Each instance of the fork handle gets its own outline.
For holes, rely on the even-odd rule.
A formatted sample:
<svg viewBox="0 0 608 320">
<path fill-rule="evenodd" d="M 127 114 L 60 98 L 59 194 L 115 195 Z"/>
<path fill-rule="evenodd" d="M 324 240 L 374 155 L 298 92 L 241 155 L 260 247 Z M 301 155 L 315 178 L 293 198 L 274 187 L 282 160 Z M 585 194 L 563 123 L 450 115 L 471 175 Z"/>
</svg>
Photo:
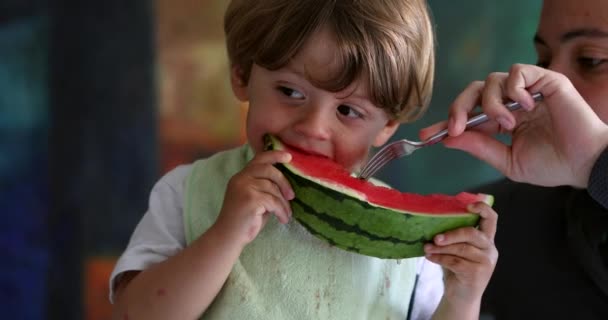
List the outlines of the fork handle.
<svg viewBox="0 0 608 320">
<path fill-rule="evenodd" d="M 476 126 L 486 122 L 490 119 L 485 113 L 481 113 L 469 119 L 466 123 L 465 130 Z M 435 134 L 424 141 L 424 145 L 430 145 L 439 142 L 445 138 L 448 134 L 448 130 L 447 128 Z M 521 108 L 521 104 L 517 102 L 510 102 L 505 104 L 505 106 L 508 110 L 512 112 L 517 110 Z M 543 98 L 542 93 L 538 92 L 533 94 L 532 97 L 535 102 L 541 101 Z"/>
</svg>

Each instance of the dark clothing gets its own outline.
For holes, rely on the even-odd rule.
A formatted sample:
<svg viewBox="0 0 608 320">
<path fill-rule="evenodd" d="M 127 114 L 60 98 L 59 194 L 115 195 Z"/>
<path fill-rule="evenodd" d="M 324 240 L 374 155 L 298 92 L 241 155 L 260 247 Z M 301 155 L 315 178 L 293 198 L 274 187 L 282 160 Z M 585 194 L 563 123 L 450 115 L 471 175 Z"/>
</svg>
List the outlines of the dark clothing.
<svg viewBox="0 0 608 320">
<path fill-rule="evenodd" d="M 554 319 L 608 319 L 608 248 L 606 244 L 606 233 L 608 229 L 608 211 L 590 197 L 586 190 L 579 190 L 568 187 L 546 188 L 504 180 L 474 190 L 496 196 L 494 208 L 499 216 L 496 243 L 499 253 L 498 263 L 483 298 L 482 312 L 492 314 L 496 320 Z"/>
</svg>

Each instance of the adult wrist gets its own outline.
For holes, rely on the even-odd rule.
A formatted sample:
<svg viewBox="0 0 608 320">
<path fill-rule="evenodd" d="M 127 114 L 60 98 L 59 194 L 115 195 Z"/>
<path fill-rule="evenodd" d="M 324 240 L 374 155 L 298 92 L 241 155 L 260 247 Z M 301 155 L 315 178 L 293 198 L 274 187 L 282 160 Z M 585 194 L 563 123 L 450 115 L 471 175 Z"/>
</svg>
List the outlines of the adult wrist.
<svg viewBox="0 0 608 320">
<path fill-rule="evenodd" d="M 608 147 L 602 151 L 602 152 L 594 164 L 589 177 L 587 191 L 592 198 L 601 205 L 608 210 Z"/>
</svg>

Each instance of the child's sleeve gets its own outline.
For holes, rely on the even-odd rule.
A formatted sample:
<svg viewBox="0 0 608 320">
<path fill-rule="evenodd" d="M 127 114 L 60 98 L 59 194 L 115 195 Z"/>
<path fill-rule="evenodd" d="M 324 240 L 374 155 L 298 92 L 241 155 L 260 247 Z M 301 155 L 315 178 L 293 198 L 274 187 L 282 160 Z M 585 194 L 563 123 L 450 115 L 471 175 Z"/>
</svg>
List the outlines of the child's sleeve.
<svg viewBox="0 0 608 320">
<path fill-rule="evenodd" d="M 185 238 L 183 220 L 183 196 L 185 180 L 191 170 L 191 165 L 184 165 L 176 168 L 169 172 L 158 181 L 153 188 L 150 195 L 148 211 L 144 214 L 131 236 L 128 246 L 117 262 L 109 280 L 110 300 L 113 303 L 115 285 L 120 276 L 127 271 L 141 271 L 174 255 L 185 247 Z"/>
</svg>

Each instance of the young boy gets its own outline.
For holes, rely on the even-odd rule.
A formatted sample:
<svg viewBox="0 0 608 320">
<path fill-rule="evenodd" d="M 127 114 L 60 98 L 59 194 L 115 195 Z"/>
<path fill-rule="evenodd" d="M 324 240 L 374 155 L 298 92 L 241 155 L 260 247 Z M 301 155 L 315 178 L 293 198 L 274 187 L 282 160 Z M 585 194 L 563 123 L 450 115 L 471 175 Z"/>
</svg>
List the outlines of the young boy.
<svg viewBox="0 0 608 320">
<path fill-rule="evenodd" d="M 430 309 L 436 319 L 473 319 L 478 317 L 480 300 L 495 265 L 497 253 L 493 243 L 497 215 L 490 207 L 480 204 L 470 208 L 482 216 L 480 228 L 462 228 L 436 237 L 433 244 L 426 244 L 427 259 L 445 268 L 444 280 L 446 289 L 436 311 L 438 301 L 430 294 L 414 299 L 416 270 L 424 259 L 382 260 L 337 249 L 308 234 L 291 216 L 289 201 L 295 196 L 287 180 L 273 164 L 290 162 L 289 153 L 263 150 L 263 135 L 270 132 L 292 148 L 331 159 L 354 171 L 362 164 L 372 146 L 381 146 L 394 134 L 400 122 L 413 120 L 423 112 L 430 98 L 434 64 L 433 32 L 425 1 L 419 0 L 350 1 L 302 0 L 237 0 L 230 4 L 225 19 L 233 91 L 240 100 L 249 102 L 247 125 L 248 144 L 174 170 L 161 179 L 152 191 L 149 210 L 135 230 L 128 248 L 118 262 L 111 279 L 116 319 L 290 319 L 389 319 L 428 318 L 424 311 Z M 416 292 L 442 292 L 441 273 L 429 279 L 423 273 Z"/>
</svg>

